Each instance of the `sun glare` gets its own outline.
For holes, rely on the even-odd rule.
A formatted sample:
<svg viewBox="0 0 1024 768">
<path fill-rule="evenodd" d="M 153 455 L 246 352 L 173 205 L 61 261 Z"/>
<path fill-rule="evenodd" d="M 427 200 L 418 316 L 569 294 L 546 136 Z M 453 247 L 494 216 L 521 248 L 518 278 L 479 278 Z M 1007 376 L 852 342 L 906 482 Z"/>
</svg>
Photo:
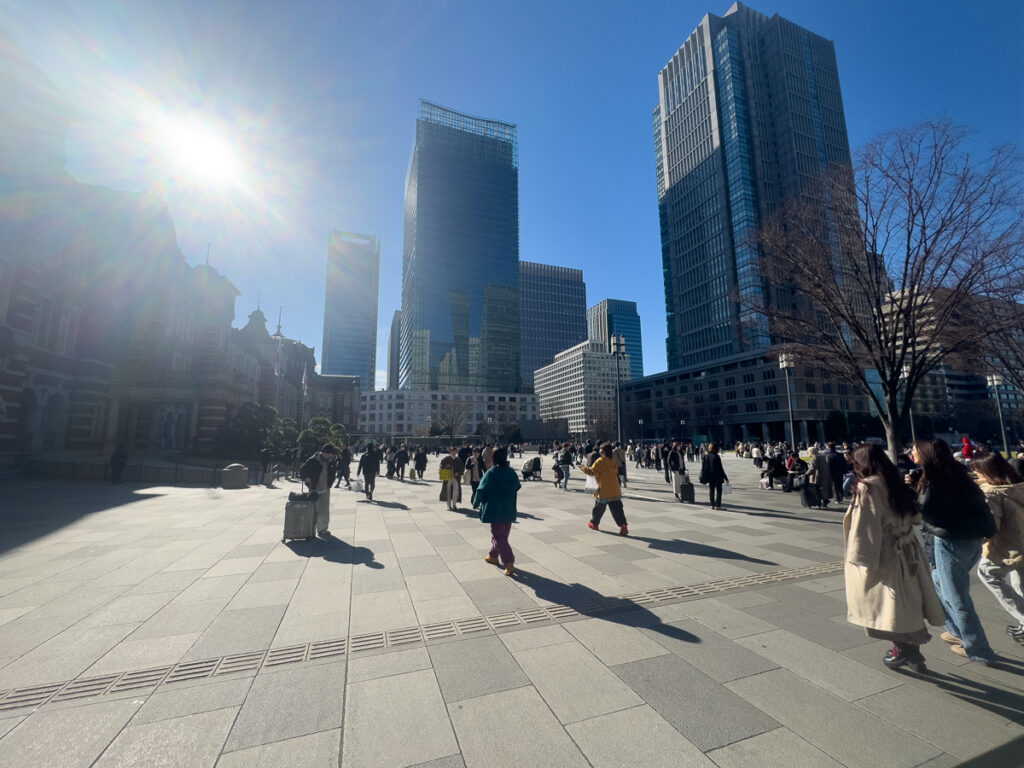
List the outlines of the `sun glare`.
<svg viewBox="0 0 1024 768">
<path fill-rule="evenodd" d="M 241 184 L 242 168 L 233 143 L 213 125 L 198 118 L 165 118 L 156 127 L 156 140 L 169 170 L 185 183 L 215 189 L 224 189 Z"/>
</svg>

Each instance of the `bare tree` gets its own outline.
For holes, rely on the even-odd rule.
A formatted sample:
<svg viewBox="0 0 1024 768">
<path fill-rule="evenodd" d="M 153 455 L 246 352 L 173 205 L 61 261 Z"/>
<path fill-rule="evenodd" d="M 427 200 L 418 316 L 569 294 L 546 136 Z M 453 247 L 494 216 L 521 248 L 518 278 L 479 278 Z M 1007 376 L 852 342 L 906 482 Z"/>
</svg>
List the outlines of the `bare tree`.
<svg viewBox="0 0 1024 768">
<path fill-rule="evenodd" d="M 464 433 L 471 410 L 468 403 L 460 401 L 445 401 L 440 404 L 437 413 L 436 424 L 442 435 L 448 435 L 453 438 L 458 434 Z"/>
<path fill-rule="evenodd" d="M 1010 313 L 1010 317 L 1001 320 L 1000 325 L 1009 325 L 1006 332 L 988 337 L 982 351 L 989 372 L 1000 373 L 1006 382 L 1016 388 L 1020 393 L 1024 394 L 1024 304 L 1003 302 L 992 310 L 997 314 Z"/>
<path fill-rule="evenodd" d="M 968 152 L 968 131 L 946 119 L 884 134 L 866 146 L 852 168 L 840 168 L 806 188 L 800 197 L 787 201 L 759 232 L 762 274 L 767 278 L 764 300 L 740 298 L 748 313 L 762 313 L 775 343 L 802 362 L 827 369 L 852 384 L 874 402 L 886 432 L 890 453 L 896 453 L 898 428 L 924 375 L 938 367 L 977 353 L 984 340 L 1007 332 L 1007 320 L 984 312 L 989 300 L 1005 301 L 1020 295 L 1022 215 L 1020 204 L 1019 155 L 1011 147 L 998 147 L 979 159 Z"/>
</svg>

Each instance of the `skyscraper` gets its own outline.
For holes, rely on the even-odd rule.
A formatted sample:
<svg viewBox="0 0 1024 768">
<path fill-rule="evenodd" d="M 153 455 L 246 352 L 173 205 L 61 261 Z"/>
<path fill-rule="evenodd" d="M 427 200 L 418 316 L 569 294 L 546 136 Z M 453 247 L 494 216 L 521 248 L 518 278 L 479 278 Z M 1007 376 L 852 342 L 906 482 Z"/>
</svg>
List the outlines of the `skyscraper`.
<svg viewBox="0 0 1024 768">
<path fill-rule="evenodd" d="M 373 391 L 375 383 L 376 347 L 380 246 L 376 236 L 331 230 L 328 251 L 321 373 L 332 375 L 358 375 L 362 389 Z"/>
<path fill-rule="evenodd" d="M 519 284 L 521 336 L 521 375 L 524 389 L 533 390 L 534 371 L 552 362 L 556 354 L 587 339 L 586 310 L 586 291 L 582 270 L 524 261 L 519 262 Z"/>
<path fill-rule="evenodd" d="M 833 43 L 776 15 L 769 18 L 736 2 L 722 18 L 708 13 L 659 74 L 659 103 L 653 112 L 653 120 L 667 320 L 667 361 L 670 369 L 703 365 L 735 355 L 767 348 L 773 337 L 764 316 L 749 308 L 766 299 L 765 285 L 771 275 L 762 275 L 752 235 L 781 201 L 804 190 L 809 181 L 831 167 L 851 161 Z M 830 220 L 822 200 L 824 222 Z"/>
<path fill-rule="evenodd" d="M 400 388 L 419 390 L 517 391 L 520 386 L 519 250 L 518 219 L 518 153 L 517 130 L 513 124 L 470 116 L 421 100 L 416 129 L 416 139 L 406 184 L 400 365 Z"/>
<path fill-rule="evenodd" d="M 399 358 L 401 327 L 401 310 L 395 310 L 392 321 L 388 338 L 388 352 L 387 389 L 391 390 L 399 388 Z"/>
<path fill-rule="evenodd" d="M 605 351 L 611 351 L 610 341 L 611 337 L 620 335 L 625 338 L 625 352 L 629 354 L 630 366 L 629 370 L 631 379 L 643 378 L 643 364 L 641 324 L 636 302 L 611 299 L 606 299 L 587 309 L 586 318 L 589 339 L 600 343 Z"/>
</svg>

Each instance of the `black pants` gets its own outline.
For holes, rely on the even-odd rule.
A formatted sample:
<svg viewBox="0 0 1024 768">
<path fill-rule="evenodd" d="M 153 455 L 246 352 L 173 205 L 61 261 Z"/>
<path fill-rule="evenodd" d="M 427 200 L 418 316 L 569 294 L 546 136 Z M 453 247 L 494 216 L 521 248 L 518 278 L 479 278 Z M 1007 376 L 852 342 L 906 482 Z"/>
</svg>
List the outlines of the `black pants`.
<svg viewBox="0 0 1024 768">
<path fill-rule="evenodd" d="M 347 467 L 345 467 L 341 469 L 340 468 L 337 481 L 334 487 L 337 488 L 339 487 L 343 479 L 347 487 L 350 487 L 350 469 Z"/>
<path fill-rule="evenodd" d="M 621 527 L 627 525 L 622 502 L 621 500 L 613 500 L 606 502 L 596 502 L 592 511 L 592 521 L 595 526 L 599 525 L 601 519 L 605 511 L 606 507 L 610 507 L 612 516 L 616 524 Z"/>
<path fill-rule="evenodd" d="M 364 490 L 368 497 L 372 496 L 375 486 L 376 474 L 365 474 L 364 477 Z"/>
<path fill-rule="evenodd" d="M 716 507 L 721 506 L 722 492 L 723 484 L 709 484 L 709 497 L 711 506 Z"/>
</svg>

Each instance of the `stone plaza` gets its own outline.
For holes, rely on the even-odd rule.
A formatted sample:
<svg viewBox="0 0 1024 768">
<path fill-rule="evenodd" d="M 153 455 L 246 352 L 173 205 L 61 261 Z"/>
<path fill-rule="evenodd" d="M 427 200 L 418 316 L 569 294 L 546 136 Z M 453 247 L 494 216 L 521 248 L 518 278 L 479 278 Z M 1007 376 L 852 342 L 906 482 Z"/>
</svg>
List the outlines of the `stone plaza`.
<svg viewBox="0 0 1024 768">
<path fill-rule="evenodd" d="M 592 500 L 577 472 L 567 492 L 554 488 L 547 458 L 542 482 L 524 482 L 511 541 L 520 571 L 512 578 L 483 560 L 491 539 L 464 497 L 461 509 L 451 513 L 438 499 L 437 462 L 432 458 L 423 481 L 379 479 L 373 503 L 344 488 L 332 492 L 331 539 L 281 543 L 283 509 L 293 481 L 242 490 L 24 481 L 5 487 L 0 508 L 0 766 L 190 766 L 441 767 L 537 766 L 877 767 L 1018 766 L 1024 763 L 1024 650 L 1003 632 L 1008 618 L 975 578 L 971 591 L 1000 663 L 990 668 L 955 656 L 937 636 L 923 648 L 931 674 L 923 676 L 884 669 L 881 660 L 888 646 L 844 621 L 842 509 L 803 510 L 798 495 L 760 489 L 751 463 L 728 456 L 724 462 L 734 486 L 721 511 L 710 510 L 698 485 L 696 505 L 678 503 L 659 472 L 631 469 L 625 500 L 630 536 L 586 528 Z"/>
</svg>

